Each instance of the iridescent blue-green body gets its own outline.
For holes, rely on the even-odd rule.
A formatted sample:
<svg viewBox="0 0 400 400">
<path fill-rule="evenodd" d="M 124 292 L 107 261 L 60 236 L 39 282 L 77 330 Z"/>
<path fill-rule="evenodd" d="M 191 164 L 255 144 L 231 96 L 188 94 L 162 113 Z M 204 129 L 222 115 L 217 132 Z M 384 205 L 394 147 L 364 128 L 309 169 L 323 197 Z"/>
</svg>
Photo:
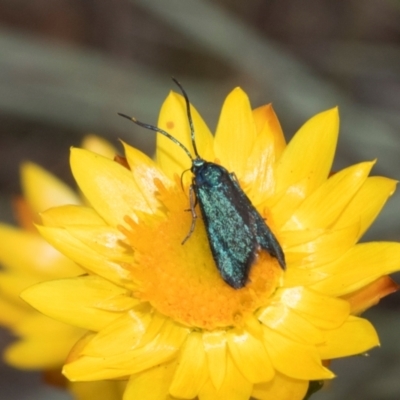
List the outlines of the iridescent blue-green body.
<svg viewBox="0 0 400 400">
<path fill-rule="evenodd" d="M 265 221 L 240 187 L 234 174 L 229 172 L 223 167 L 214 163 L 205 161 L 199 157 L 194 159 L 191 170 L 194 176 L 192 187 L 199 205 L 206 229 L 210 247 L 214 260 L 221 275 L 225 282 L 235 289 L 242 288 L 247 282 L 250 269 L 259 251 L 264 250 L 277 259 L 281 267 L 285 269 L 285 257 L 280 245 Z"/>
</svg>

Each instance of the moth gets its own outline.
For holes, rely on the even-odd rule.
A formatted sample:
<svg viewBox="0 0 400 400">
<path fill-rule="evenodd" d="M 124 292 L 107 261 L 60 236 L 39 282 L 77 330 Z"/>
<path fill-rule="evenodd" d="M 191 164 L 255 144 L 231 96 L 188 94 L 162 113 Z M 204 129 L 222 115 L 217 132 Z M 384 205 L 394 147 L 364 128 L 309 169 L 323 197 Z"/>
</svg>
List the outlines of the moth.
<svg viewBox="0 0 400 400">
<path fill-rule="evenodd" d="M 157 132 L 165 136 L 183 149 L 192 162 L 191 170 L 193 177 L 189 195 L 192 218 L 192 223 L 188 234 L 181 244 L 183 244 L 188 240 L 194 230 L 197 216 L 195 208 L 198 203 L 204 223 L 211 252 L 218 270 L 223 280 L 234 289 L 240 289 L 246 285 L 251 267 L 256 260 L 258 253 L 263 250 L 267 252 L 276 259 L 282 269 L 286 268 L 284 253 L 278 241 L 266 222 L 251 202 L 240 186 L 234 173 L 215 163 L 204 160 L 198 153 L 196 145 L 195 134 L 190 108 L 190 103 L 186 92 L 177 80 L 173 79 L 180 89 L 186 102 L 186 108 L 192 143 L 194 151 L 194 157 L 184 145 L 167 132 L 155 126 L 143 123 L 132 117 L 119 113 L 123 117 L 129 119 L 138 125 Z"/>
</svg>

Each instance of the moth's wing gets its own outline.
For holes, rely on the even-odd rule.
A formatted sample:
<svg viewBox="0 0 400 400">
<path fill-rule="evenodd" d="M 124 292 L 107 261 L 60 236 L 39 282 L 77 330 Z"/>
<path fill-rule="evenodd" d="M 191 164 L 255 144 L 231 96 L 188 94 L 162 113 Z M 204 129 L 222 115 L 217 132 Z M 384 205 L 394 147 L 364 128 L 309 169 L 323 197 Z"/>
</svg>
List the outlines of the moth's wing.
<svg viewBox="0 0 400 400">
<path fill-rule="evenodd" d="M 269 254 L 277 259 L 282 269 L 286 269 L 285 257 L 282 249 L 278 241 L 264 219 L 252 204 L 246 195 L 240 187 L 234 174 L 230 174 L 233 183 L 238 189 L 245 198 L 249 201 L 250 205 L 248 208 L 251 215 L 251 219 L 253 222 L 252 226 L 255 226 L 256 229 L 255 234 L 255 238 L 260 248 L 268 252 Z"/>
<path fill-rule="evenodd" d="M 242 190 L 235 185 L 228 174 L 219 177 L 218 191 L 215 187 L 210 187 L 206 185 L 194 186 L 194 187 L 206 229 L 212 254 L 222 278 L 232 287 L 237 289 L 243 287 L 247 282 L 249 270 L 254 261 L 258 246 L 256 239 L 256 234 L 257 230 L 254 226 L 253 217 L 248 207 L 249 203 L 243 200 Z"/>
<path fill-rule="evenodd" d="M 254 217 L 257 230 L 256 236 L 258 245 L 259 244 L 260 248 L 266 251 L 272 256 L 276 258 L 278 262 L 282 269 L 286 268 L 285 256 L 283 251 L 278 241 L 273 233 L 259 213 L 254 208 L 253 216 Z"/>
</svg>

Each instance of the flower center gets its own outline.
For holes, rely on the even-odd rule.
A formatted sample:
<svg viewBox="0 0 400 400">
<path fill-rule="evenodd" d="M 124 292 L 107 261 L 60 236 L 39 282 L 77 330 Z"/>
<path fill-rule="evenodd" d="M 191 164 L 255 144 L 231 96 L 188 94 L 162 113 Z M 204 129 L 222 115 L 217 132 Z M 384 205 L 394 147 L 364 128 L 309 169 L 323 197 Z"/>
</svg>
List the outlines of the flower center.
<svg viewBox="0 0 400 400">
<path fill-rule="evenodd" d="M 132 275 L 137 287 L 135 295 L 143 301 L 147 301 L 161 313 L 184 325 L 210 330 L 217 328 L 240 325 L 247 316 L 266 303 L 278 286 L 282 271 L 275 259 L 265 252 L 260 252 L 251 268 L 247 285 L 239 290 L 234 289 L 222 280 L 211 253 L 205 228 L 201 217 L 197 219 L 194 231 L 182 246 L 182 242 L 188 234 L 192 221 L 192 214 L 187 211 L 189 203 L 188 197 L 178 184 L 174 189 L 166 189 L 159 184 L 159 199 L 165 208 L 163 216 L 144 216 L 138 224 L 127 218 L 131 230 L 124 230 L 135 252 L 135 264 L 131 266 Z"/>
</svg>

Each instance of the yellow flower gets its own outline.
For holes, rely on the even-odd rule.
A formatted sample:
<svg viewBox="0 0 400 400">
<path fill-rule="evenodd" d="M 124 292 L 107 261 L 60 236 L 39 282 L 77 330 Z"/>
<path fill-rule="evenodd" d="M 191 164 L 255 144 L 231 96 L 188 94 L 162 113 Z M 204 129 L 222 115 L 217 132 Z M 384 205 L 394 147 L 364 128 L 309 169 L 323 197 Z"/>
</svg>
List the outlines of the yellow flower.
<svg viewBox="0 0 400 400">
<path fill-rule="evenodd" d="M 286 256 L 287 270 L 283 272 L 275 258 L 261 251 L 251 269 L 248 284 L 236 291 L 221 279 L 211 254 L 204 226 L 200 218 L 191 237 L 182 245 L 191 225 L 192 213 L 188 212 L 190 173 L 183 174 L 183 189 L 179 178 L 192 164 L 178 146 L 163 136 L 157 138 L 156 162 L 124 143 L 129 168 L 86 150 L 72 149 L 71 166 L 75 178 L 90 206 L 63 206 L 42 213 L 41 234 L 60 251 L 87 271 L 89 275 L 42 283 L 24 292 L 23 298 L 46 315 L 90 331 L 73 347 L 63 373 L 71 380 L 129 379 L 123 399 L 161 400 L 170 399 L 232 400 L 262 399 L 303 400 L 310 381 L 334 378 L 333 374 L 324 364 L 325 360 L 362 353 L 379 344 L 376 332 L 368 321 L 353 315 L 396 288 L 385 276 L 400 269 L 400 243 L 356 243 L 373 221 L 395 188 L 394 180 L 381 177 L 367 177 L 374 162 L 363 162 L 329 176 L 338 134 L 338 114 L 335 108 L 310 118 L 286 146 L 278 120 L 269 104 L 252 111 L 246 93 L 236 88 L 226 99 L 214 138 L 194 107 L 192 111 L 199 154 L 207 160 L 219 163 L 234 172 L 241 186 L 276 236 Z M 163 104 L 158 124 L 192 151 L 184 101 L 180 95 L 172 92 Z"/>
<path fill-rule="evenodd" d="M 82 334 L 82 330 L 49 318 L 38 312 L 19 298 L 20 291 L 36 283 L 53 279 L 77 276 L 83 273 L 82 269 L 47 243 L 37 232 L 33 224 L 39 222 L 36 214 L 52 206 L 68 203 L 73 204 L 79 204 L 79 200 L 74 192 L 52 175 L 40 167 L 32 163 L 24 163 L 21 168 L 21 174 L 24 198 L 19 198 L 16 203 L 17 215 L 22 229 L 0 223 L 0 261 L 4 268 L 0 272 L 0 323 L 6 326 L 19 338 L 5 350 L 4 357 L 6 362 L 15 367 L 25 369 L 42 369 L 49 370 L 62 366 L 71 347 Z"/>
<path fill-rule="evenodd" d="M 81 275 L 85 272 L 75 263 L 46 242 L 38 233 L 34 224 L 40 223 L 39 213 L 49 208 L 63 204 L 81 204 L 79 197 L 68 187 L 54 176 L 36 164 L 28 162 L 21 165 L 21 179 L 23 196 L 16 199 L 14 203 L 17 219 L 21 228 L 0 224 L 0 262 L 3 268 L 0 272 L 0 324 L 11 330 L 18 339 L 5 350 L 4 358 L 7 363 L 17 368 L 24 369 L 44 370 L 46 381 L 59 385 L 65 386 L 60 371 L 72 346 L 87 331 L 50 318 L 38 312 L 19 298 L 20 291 L 39 282 Z M 77 399 L 91 399 L 94 393 L 96 398 L 109 400 L 120 398 L 121 391 L 116 383 L 97 382 L 95 383 L 75 383 L 68 386 Z M 114 157 L 115 151 L 107 142 L 93 135 L 88 135 L 83 142 L 84 147 L 110 157 Z"/>
</svg>

